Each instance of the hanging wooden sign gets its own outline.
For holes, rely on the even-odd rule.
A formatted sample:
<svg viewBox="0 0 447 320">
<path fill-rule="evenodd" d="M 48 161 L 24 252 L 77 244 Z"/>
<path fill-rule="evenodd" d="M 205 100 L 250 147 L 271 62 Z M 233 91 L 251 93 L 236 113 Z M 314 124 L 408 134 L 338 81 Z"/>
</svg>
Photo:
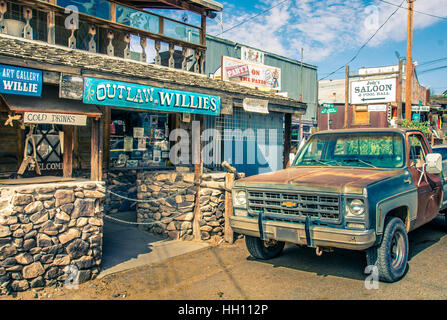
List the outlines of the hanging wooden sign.
<svg viewBox="0 0 447 320">
<path fill-rule="evenodd" d="M 32 112 L 24 112 L 24 123 L 45 124 L 55 124 L 66 125 L 83 126 L 87 126 L 87 115 L 67 114 L 54 113 Z"/>
</svg>

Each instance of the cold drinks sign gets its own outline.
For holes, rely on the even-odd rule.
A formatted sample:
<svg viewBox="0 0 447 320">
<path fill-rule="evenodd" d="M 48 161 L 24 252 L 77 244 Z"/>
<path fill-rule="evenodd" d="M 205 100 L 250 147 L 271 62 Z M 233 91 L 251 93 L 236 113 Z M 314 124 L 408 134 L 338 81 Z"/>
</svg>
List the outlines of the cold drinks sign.
<svg viewBox="0 0 447 320">
<path fill-rule="evenodd" d="M 378 79 L 374 80 L 362 81 L 351 82 L 351 104 L 371 104 L 387 102 L 392 102 L 396 101 L 396 78 L 391 78 L 389 79 Z"/>
<path fill-rule="evenodd" d="M 38 70 L 29 69 L 10 66 L 0 64 L 0 93 L 31 96 L 36 96 L 40 97 L 42 90 L 42 71 Z"/>
</svg>

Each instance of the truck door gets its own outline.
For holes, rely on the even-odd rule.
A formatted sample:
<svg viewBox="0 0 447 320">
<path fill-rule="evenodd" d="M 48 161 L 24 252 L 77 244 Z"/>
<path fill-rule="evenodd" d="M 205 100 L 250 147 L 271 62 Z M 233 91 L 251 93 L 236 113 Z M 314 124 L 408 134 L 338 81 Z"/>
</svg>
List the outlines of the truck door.
<svg viewBox="0 0 447 320">
<path fill-rule="evenodd" d="M 422 173 L 425 160 L 429 150 L 421 133 L 409 133 L 407 141 L 408 151 L 408 167 L 412 175 L 414 184 L 418 187 L 418 209 L 415 227 L 425 224 L 435 218 L 438 214 L 441 202 L 442 188 L 440 176 L 435 174 Z"/>
</svg>

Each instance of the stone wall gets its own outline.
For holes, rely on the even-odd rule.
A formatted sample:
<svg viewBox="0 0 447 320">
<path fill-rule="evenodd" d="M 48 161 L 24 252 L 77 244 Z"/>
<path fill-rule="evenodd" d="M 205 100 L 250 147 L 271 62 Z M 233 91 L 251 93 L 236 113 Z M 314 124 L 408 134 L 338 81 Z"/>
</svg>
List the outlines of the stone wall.
<svg viewBox="0 0 447 320">
<path fill-rule="evenodd" d="M 140 225 L 140 228 L 147 231 L 174 239 L 192 240 L 192 223 L 194 215 L 194 210 L 196 194 L 196 188 L 194 185 L 194 173 L 188 173 L 168 171 L 147 171 L 138 173 L 137 181 L 138 199 L 146 201 L 138 203 L 137 208 L 137 222 L 146 223 L 154 223 L 150 225 Z"/>
<path fill-rule="evenodd" d="M 224 216 L 225 212 L 225 193 L 224 189 L 225 183 L 225 173 L 207 173 L 202 175 L 202 180 L 200 194 L 201 217 L 199 221 L 202 240 L 207 240 L 215 236 L 222 237 L 224 236 L 225 224 L 225 220 Z"/>
<path fill-rule="evenodd" d="M 141 225 L 140 228 L 146 231 L 174 239 L 193 240 L 193 225 L 196 194 L 196 187 L 194 183 L 194 173 L 168 172 L 140 172 L 137 179 L 138 193 L 137 198 L 145 201 L 137 205 L 137 222 L 144 223 L 151 223 L 151 225 Z M 199 203 L 201 208 L 199 223 L 202 240 L 208 240 L 215 236 L 223 237 L 224 233 L 225 193 L 224 189 L 225 183 L 225 173 L 204 173 L 202 177 Z"/>
<path fill-rule="evenodd" d="M 137 199 L 137 188 L 136 184 L 137 176 L 137 171 L 133 170 L 115 171 L 111 170 L 104 175 L 108 190 L 115 193 L 131 199 Z M 113 214 L 119 212 L 132 211 L 136 209 L 135 202 L 130 201 L 107 193 L 105 203 L 105 209 L 107 213 Z"/>
<path fill-rule="evenodd" d="M 80 282 L 95 278 L 99 272 L 102 254 L 103 208 L 102 200 L 105 193 L 103 184 L 85 181 L 70 182 L 21 186 L 0 186 L 0 293 L 6 293 L 12 291 L 23 291 L 31 288 L 49 286 L 64 282 L 68 274 L 63 270 L 70 266 L 76 266 Z"/>
</svg>

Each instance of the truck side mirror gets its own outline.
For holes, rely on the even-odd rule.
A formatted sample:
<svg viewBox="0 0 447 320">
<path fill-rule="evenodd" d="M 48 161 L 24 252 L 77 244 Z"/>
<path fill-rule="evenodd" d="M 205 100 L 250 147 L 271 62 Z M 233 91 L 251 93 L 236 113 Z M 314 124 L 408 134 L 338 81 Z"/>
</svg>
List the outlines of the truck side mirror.
<svg viewBox="0 0 447 320">
<path fill-rule="evenodd" d="M 432 174 L 438 174 L 442 172 L 442 155 L 438 153 L 431 153 L 427 155 L 426 160 L 426 169 L 427 173 Z"/>
</svg>

